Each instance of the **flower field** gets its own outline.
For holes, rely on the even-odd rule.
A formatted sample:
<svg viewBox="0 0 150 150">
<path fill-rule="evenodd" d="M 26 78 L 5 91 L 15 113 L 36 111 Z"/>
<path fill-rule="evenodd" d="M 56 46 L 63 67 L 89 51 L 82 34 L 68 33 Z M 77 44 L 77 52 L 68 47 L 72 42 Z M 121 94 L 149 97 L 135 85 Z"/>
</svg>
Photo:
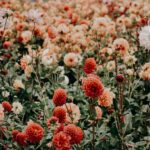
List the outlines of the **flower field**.
<svg viewBox="0 0 150 150">
<path fill-rule="evenodd" d="M 0 150 L 150 150 L 150 0 L 0 0 Z"/>
</svg>

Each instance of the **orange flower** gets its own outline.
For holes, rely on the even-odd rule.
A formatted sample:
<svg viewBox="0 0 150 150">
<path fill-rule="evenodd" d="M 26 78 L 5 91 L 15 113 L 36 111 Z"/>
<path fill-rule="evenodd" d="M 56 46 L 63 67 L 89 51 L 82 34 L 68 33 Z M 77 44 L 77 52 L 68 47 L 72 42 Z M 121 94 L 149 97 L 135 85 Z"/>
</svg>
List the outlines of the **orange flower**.
<svg viewBox="0 0 150 150">
<path fill-rule="evenodd" d="M 71 138 L 71 142 L 70 140 L 71 144 L 80 144 L 80 143 L 83 139 L 83 132 L 81 128 L 76 126 L 77 125 L 72 124 L 70 124 L 66 126 L 65 125 L 64 132 L 70 136 Z"/>
<path fill-rule="evenodd" d="M 83 79 L 82 87 L 85 93 L 85 95 L 91 98 L 96 98 L 100 96 L 103 92 L 104 87 L 101 81 L 98 76 L 94 75 L 89 75 L 89 76 Z"/>
<path fill-rule="evenodd" d="M 96 69 L 97 64 L 96 63 L 96 62 L 94 58 L 87 58 L 85 61 L 84 68 L 84 72 L 87 74 L 93 73 Z"/>
<path fill-rule="evenodd" d="M 30 142 L 31 143 L 36 143 L 41 141 L 44 135 L 44 129 L 38 124 L 33 122 L 29 122 L 25 130 L 25 132 L 27 136 L 27 138 Z"/>
<path fill-rule="evenodd" d="M 53 112 L 53 116 L 57 117 L 59 119 L 59 123 L 65 123 L 66 119 L 66 110 L 62 107 L 59 106 L 55 108 Z"/>
<path fill-rule="evenodd" d="M 60 106 L 66 103 L 67 95 L 66 91 L 64 90 L 65 89 L 59 88 L 55 90 L 53 97 L 53 102 L 55 105 L 56 106 Z"/>
</svg>

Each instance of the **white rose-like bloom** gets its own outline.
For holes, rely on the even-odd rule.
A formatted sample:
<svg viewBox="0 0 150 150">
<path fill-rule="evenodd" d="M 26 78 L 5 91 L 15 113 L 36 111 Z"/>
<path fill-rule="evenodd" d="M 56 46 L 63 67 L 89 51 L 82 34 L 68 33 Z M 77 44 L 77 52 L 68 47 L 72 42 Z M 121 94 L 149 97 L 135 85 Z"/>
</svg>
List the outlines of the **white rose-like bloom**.
<svg viewBox="0 0 150 150">
<path fill-rule="evenodd" d="M 137 60 L 137 58 L 133 55 L 128 55 L 124 57 L 124 63 L 129 66 L 130 66 L 134 65 Z"/>
<path fill-rule="evenodd" d="M 0 105 L 0 111 L 4 111 L 4 109 L 1 103 Z"/>
<path fill-rule="evenodd" d="M 13 84 L 13 88 L 14 86 L 15 90 L 24 89 L 25 88 L 23 82 L 22 84 L 22 80 L 16 79 Z"/>
<path fill-rule="evenodd" d="M 43 17 L 43 15 L 40 10 L 36 9 L 31 9 L 25 14 L 27 18 L 31 21 L 32 21 L 36 23 L 43 23 L 42 15 Z"/>
<path fill-rule="evenodd" d="M 8 97 L 10 93 L 6 91 L 3 91 L 2 94 L 3 97 Z"/>
<path fill-rule="evenodd" d="M 139 33 L 139 38 L 140 46 L 141 46 L 149 50 L 150 50 L 150 25 L 143 27 Z"/>
<path fill-rule="evenodd" d="M 2 8 L 0 10 L 0 17 L 5 17 L 7 15 L 11 15 L 12 13 L 12 11 L 10 9 Z"/>
<path fill-rule="evenodd" d="M 92 29 L 95 30 L 99 29 L 101 26 L 106 27 L 108 26 L 108 20 L 104 17 L 97 17 L 99 18 L 95 18 L 93 24 Z"/>
<path fill-rule="evenodd" d="M 63 108 L 66 110 L 67 114 L 66 122 L 69 123 L 75 123 L 73 124 L 78 123 L 79 120 L 81 115 L 80 112 L 79 108 L 76 104 L 72 103 L 65 103 L 67 104 L 63 105 Z"/>
<path fill-rule="evenodd" d="M 29 42 L 32 38 L 32 32 L 27 30 L 25 32 L 24 30 L 21 34 L 22 39 L 23 37 L 23 43 L 25 43 Z"/>
<path fill-rule="evenodd" d="M 130 76 L 134 75 L 134 70 L 132 69 L 128 69 L 127 68 L 126 73 Z"/>
<path fill-rule="evenodd" d="M 12 12 L 10 9 L 2 8 L 0 10 L 0 27 L 4 27 L 4 25 L 6 29 L 7 28 L 11 26 L 12 24 L 12 19 L 9 17 L 7 16 L 9 16 L 13 13 Z"/>
<path fill-rule="evenodd" d="M 51 49 L 45 49 L 42 54 L 42 64 L 44 64 L 46 66 L 52 65 L 57 63 L 57 59 L 56 52 L 55 54 L 52 50 L 51 52 Z"/>
<path fill-rule="evenodd" d="M 13 102 L 12 107 L 12 112 L 13 110 L 14 114 L 18 114 L 17 115 L 21 113 L 23 111 L 23 107 L 21 103 L 19 102 Z"/>
</svg>

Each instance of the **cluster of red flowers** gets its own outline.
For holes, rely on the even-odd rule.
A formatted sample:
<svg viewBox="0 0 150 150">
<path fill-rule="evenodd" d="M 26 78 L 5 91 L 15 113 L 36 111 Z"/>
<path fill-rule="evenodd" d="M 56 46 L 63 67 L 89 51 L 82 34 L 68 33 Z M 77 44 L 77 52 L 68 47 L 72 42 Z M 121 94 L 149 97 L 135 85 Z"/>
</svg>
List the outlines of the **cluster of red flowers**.
<svg viewBox="0 0 150 150">
<path fill-rule="evenodd" d="M 66 111 L 63 107 L 59 106 L 58 106 L 54 108 L 53 112 L 53 116 L 47 120 L 47 125 L 49 129 L 53 123 L 53 125 L 55 125 L 54 135 L 52 141 L 54 147 L 58 150 L 71 150 L 72 145 L 74 144 L 78 144 L 82 141 L 83 137 L 83 132 L 81 128 L 73 124 L 68 124 L 70 125 L 65 126 L 66 120 Z"/>
<path fill-rule="evenodd" d="M 53 145 L 55 146 L 57 150 L 71 150 L 72 145 L 75 144 L 80 144 L 80 143 L 83 139 L 83 132 L 81 128 L 76 126 L 77 125 L 71 124 L 68 125 L 64 127 L 62 126 L 58 126 L 57 132 L 55 132 L 55 133 L 52 140 Z"/>
<path fill-rule="evenodd" d="M 84 72 L 88 75 L 87 77 L 83 79 L 82 89 L 84 90 L 86 96 L 91 98 L 93 99 L 99 97 L 102 93 L 104 89 L 104 87 L 99 77 L 93 74 L 97 67 L 97 66 L 96 62 L 94 58 L 87 58 L 85 61 L 83 71 L 84 69 Z"/>
<path fill-rule="evenodd" d="M 53 111 L 52 117 L 47 120 L 47 127 L 50 128 L 53 126 L 54 128 L 54 133 L 52 141 L 53 146 L 58 150 L 71 150 L 73 144 L 78 144 L 82 141 L 83 137 L 83 132 L 81 128 L 76 126 L 77 125 L 71 124 L 65 126 L 66 122 L 67 113 L 65 108 L 61 106 L 66 103 L 67 95 L 67 94 L 65 90 L 61 88 L 59 88 L 54 91 L 53 100 L 54 105 L 56 106 Z"/>
<path fill-rule="evenodd" d="M 23 146 L 25 146 L 27 144 L 27 140 L 28 141 L 33 144 L 37 143 L 41 141 L 44 135 L 44 129 L 38 124 L 33 122 L 29 122 L 24 132 L 21 132 L 17 130 L 13 130 L 12 132 L 13 140 L 14 141 L 18 143 L 18 145 Z"/>
</svg>

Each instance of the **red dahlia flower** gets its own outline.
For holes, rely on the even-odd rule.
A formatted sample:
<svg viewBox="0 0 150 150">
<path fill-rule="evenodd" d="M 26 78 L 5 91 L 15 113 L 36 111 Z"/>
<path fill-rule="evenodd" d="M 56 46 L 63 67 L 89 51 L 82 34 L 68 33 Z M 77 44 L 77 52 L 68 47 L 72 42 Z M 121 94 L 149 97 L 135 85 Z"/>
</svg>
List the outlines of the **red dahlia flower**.
<svg viewBox="0 0 150 150">
<path fill-rule="evenodd" d="M 30 142 L 31 143 L 36 143 L 41 141 L 44 135 L 44 129 L 38 124 L 33 122 L 29 122 L 25 130 L 25 132 L 27 136 L 27 138 Z"/>
<path fill-rule="evenodd" d="M 70 137 L 62 131 L 54 135 L 53 139 L 52 140 L 53 145 L 55 146 L 57 150 L 71 150 L 70 139 Z"/>
<path fill-rule="evenodd" d="M 96 98 L 98 97 L 103 93 L 104 87 L 101 81 L 98 76 L 94 75 L 89 75 L 89 76 L 83 79 L 82 88 L 84 91 L 86 96 L 92 98 Z"/>
<path fill-rule="evenodd" d="M 66 103 L 67 95 L 66 91 L 64 89 L 60 88 L 59 88 L 55 90 L 53 97 L 53 102 L 55 105 L 56 106 L 61 106 Z"/>
<path fill-rule="evenodd" d="M 66 126 L 65 125 L 64 132 L 70 136 L 71 138 L 70 142 L 72 143 L 70 144 L 80 144 L 80 143 L 83 139 L 83 132 L 81 128 L 76 126 L 77 125 L 71 124 Z"/>
<path fill-rule="evenodd" d="M 27 137 L 25 133 L 19 132 L 16 137 L 16 142 L 21 146 L 27 145 L 26 144 Z"/>
<path fill-rule="evenodd" d="M 12 108 L 11 104 L 9 102 L 5 101 L 1 103 L 3 104 L 2 105 L 5 111 L 11 112 Z"/>
<path fill-rule="evenodd" d="M 96 70 L 96 66 L 97 66 L 96 62 L 94 58 L 87 58 L 85 61 L 84 67 L 84 71 L 86 74 L 90 74 L 94 72 Z"/>
<path fill-rule="evenodd" d="M 66 110 L 62 107 L 59 106 L 55 108 L 53 112 L 53 116 L 57 117 L 59 119 L 59 123 L 65 123 L 66 119 Z"/>
<path fill-rule="evenodd" d="M 18 130 L 13 130 L 12 133 L 13 141 L 16 141 L 17 134 L 20 133 Z"/>
</svg>

